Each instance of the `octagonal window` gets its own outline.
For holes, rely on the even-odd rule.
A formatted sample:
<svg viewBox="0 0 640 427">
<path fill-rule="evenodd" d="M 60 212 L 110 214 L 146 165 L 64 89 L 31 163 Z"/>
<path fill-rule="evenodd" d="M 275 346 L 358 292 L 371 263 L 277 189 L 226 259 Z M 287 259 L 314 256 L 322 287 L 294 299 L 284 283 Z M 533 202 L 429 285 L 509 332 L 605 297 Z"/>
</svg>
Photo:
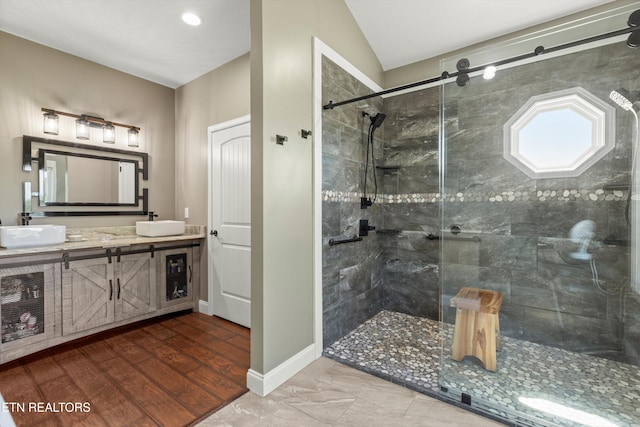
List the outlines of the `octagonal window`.
<svg viewBox="0 0 640 427">
<path fill-rule="evenodd" d="M 532 97 L 504 124 L 504 157 L 530 177 L 536 179 L 541 178 L 574 177 L 578 176 L 609 152 L 614 147 L 615 117 L 615 109 L 611 106 L 585 90 L 579 87 Z"/>
</svg>

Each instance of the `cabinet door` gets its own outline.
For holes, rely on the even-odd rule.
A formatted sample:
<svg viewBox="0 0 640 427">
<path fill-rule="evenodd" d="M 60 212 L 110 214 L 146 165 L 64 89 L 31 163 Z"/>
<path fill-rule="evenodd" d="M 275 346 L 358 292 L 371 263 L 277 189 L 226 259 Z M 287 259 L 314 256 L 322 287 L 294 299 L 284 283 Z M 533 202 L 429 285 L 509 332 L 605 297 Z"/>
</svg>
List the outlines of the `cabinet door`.
<svg viewBox="0 0 640 427">
<path fill-rule="evenodd" d="M 99 258 L 86 260 L 73 261 L 69 263 L 69 268 L 62 267 L 62 301 L 63 335 L 66 335 L 104 325 L 114 321 L 114 300 L 116 290 L 114 280 L 114 263 L 109 263 L 107 258 Z"/>
<path fill-rule="evenodd" d="M 10 268 L 0 268 L 0 305 L 1 327 L 1 341 L 0 348 L 4 351 L 54 337 L 54 292 L 56 281 L 56 265 L 52 264 L 39 265 Z"/>
<path fill-rule="evenodd" d="M 193 297 L 193 275 L 192 252 L 192 248 L 178 249 L 161 251 L 159 259 L 160 264 L 159 268 L 160 272 L 160 304 L 161 308 L 175 306 L 188 306 L 192 305 Z"/>
<path fill-rule="evenodd" d="M 156 307 L 156 276 L 155 259 L 152 259 L 150 253 L 124 255 L 115 265 L 115 300 L 116 320 L 125 319 L 155 311 Z"/>
</svg>

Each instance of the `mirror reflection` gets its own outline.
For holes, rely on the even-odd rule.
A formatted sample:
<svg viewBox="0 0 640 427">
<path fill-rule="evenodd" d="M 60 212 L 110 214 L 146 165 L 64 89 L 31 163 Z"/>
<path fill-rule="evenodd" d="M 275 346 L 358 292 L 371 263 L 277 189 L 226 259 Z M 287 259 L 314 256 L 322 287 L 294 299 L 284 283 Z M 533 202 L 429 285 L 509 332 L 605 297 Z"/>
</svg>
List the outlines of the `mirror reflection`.
<svg viewBox="0 0 640 427">
<path fill-rule="evenodd" d="M 39 194 L 40 206 L 71 205 L 90 205 L 99 206 L 136 205 L 138 161 L 106 157 L 41 149 L 39 155 Z"/>
</svg>

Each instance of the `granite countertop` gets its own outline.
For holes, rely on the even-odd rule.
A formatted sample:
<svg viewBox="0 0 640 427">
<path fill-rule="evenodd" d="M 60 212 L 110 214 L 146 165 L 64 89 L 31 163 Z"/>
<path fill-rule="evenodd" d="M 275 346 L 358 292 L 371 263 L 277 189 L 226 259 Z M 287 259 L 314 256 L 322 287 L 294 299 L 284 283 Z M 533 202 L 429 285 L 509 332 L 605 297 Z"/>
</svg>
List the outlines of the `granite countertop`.
<svg viewBox="0 0 640 427">
<path fill-rule="evenodd" d="M 11 257 L 29 255 L 36 255 L 66 251 L 86 250 L 95 249 L 124 247 L 136 245 L 168 242 L 185 240 L 204 239 L 206 236 L 206 226 L 200 225 L 186 225 L 184 234 L 180 235 L 153 237 L 138 236 L 135 230 L 136 226 L 130 226 L 66 229 L 66 235 L 82 234 L 82 241 L 67 241 L 61 244 L 46 246 L 8 249 L 0 247 L 0 259 L 4 257 Z"/>
</svg>

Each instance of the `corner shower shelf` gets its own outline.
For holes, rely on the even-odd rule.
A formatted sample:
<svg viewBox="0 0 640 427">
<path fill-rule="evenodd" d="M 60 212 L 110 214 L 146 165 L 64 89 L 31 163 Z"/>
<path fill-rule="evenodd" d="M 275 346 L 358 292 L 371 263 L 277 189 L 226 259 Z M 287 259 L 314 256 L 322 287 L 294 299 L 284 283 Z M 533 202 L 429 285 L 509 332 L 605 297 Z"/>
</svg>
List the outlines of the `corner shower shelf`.
<svg viewBox="0 0 640 427">
<path fill-rule="evenodd" d="M 402 167 L 400 166 L 395 166 L 389 165 L 391 166 L 376 166 L 376 169 L 379 169 L 385 171 L 396 171 L 400 169 Z"/>
<path fill-rule="evenodd" d="M 608 184 L 603 186 L 603 190 L 607 191 L 622 190 L 628 190 L 630 186 L 629 184 Z"/>
</svg>

